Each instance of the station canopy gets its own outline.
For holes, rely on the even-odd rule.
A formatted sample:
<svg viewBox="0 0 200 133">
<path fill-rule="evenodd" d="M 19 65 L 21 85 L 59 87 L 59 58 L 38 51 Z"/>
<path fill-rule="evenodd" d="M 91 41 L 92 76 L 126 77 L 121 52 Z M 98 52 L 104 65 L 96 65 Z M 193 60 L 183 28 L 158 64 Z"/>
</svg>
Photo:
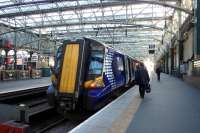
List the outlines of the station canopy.
<svg viewBox="0 0 200 133">
<path fill-rule="evenodd" d="M 44 34 L 54 40 L 61 41 L 73 37 L 79 37 L 83 36 L 97 39 L 103 42 L 136 58 L 141 58 L 149 56 L 149 45 L 155 45 L 156 50 L 162 43 L 163 37 L 166 32 L 168 32 L 173 35 L 167 28 L 167 26 L 172 19 L 176 10 L 184 12 L 190 11 L 176 5 L 178 0 L 122 0 L 124 1 L 116 0 L 83 0 L 79 1 L 71 0 L 0 0 L 0 22 L 15 28 L 16 31 L 19 30 L 31 31 L 37 34 Z"/>
</svg>

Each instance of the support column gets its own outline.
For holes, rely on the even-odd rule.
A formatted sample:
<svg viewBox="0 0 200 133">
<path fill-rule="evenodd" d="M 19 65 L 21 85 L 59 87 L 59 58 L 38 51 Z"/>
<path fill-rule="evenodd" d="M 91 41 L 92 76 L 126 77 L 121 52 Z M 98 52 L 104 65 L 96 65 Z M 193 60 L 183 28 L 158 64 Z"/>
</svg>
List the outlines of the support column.
<svg viewBox="0 0 200 133">
<path fill-rule="evenodd" d="M 14 37 L 12 43 L 13 41 L 14 49 L 13 48 L 14 51 L 14 70 L 18 69 L 17 68 L 17 31 L 14 32 Z M 17 26 L 16 21 L 14 18 L 15 26 L 16 27 Z"/>
<path fill-rule="evenodd" d="M 178 34 L 178 48 L 177 46 L 178 50 L 177 52 L 178 52 L 177 64 L 178 62 L 177 66 L 178 64 L 178 74 L 177 72 L 178 76 L 177 74 L 178 77 L 181 75 L 180 72 L 181 59 L 182 53 L 182 38 L 181 27 L 182 23 L 181 25 L 182 19 L 182 15 L 181 11 L 178 11 L 178 25 L 179 29 Z M 179 0 L 178 2 L 178 6 L 180 6 L 181 8 L 182 4 L 182 0 Z"/>
<path fill-rule="evenodd" d="M 200 0 L 197 0 L 197 8 L 196 12 L 197 20 L 197 57 L 200 57 Z"/>
<path fill-rule="evenodd" d="M 170 71 L 171 75 L 173 74 L 174 66 L 174 48 L 169 49 L 171 50 L 171 73 Z"/>
<path fill-rule="evenodd" d="M 169 48 L 166 53 L 166 59 L 165 57 L 166 63 L 166 73 L 169 74 L 169 70 L 168 66 L 169 62 L 168 64 L 169 58 Z"/>
</svg>

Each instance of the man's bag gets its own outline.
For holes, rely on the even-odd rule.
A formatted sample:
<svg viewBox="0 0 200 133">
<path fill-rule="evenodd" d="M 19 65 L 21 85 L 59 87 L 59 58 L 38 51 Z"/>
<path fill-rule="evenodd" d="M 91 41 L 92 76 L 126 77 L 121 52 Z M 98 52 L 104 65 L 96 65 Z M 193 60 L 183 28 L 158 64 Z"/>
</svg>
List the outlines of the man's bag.
<svg viewBox="0 0 200 133">
<path fill-rule="evenodd" d="M 151 88 L 149 83 L 148 86 L 147 84 L 145 91 L 146 89 L 146 93 L 150 93 L 151 92 Z"/>
</svg>

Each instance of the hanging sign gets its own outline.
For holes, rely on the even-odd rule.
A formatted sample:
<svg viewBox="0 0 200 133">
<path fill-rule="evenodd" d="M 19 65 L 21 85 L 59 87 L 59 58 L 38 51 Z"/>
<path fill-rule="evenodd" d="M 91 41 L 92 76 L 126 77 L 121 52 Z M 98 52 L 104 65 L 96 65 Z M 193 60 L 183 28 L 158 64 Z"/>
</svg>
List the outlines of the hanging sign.
<svg viewBox="0 0 200 133">
<path fill-rule="evenodd" d="M 150 44 L 149 47 L 149 54 L 154 54 L 155 52 L 155 44 Z"/>
</svg>

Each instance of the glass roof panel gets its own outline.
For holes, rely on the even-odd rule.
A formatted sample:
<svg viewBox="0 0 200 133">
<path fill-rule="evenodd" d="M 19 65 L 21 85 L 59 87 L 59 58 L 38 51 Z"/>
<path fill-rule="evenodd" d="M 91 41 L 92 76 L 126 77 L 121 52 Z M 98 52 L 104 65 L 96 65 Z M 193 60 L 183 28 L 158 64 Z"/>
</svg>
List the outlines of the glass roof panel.
<svg viewBox="0 0 200 133">
<path fill-rule="evenodd" d="M 118 42 L 116 45 L 117 48 L 127 50 L 134 51 L 134 49 L 138 51 L 142 49 L 148 49 L 149 42 L 156 44 L 159 44 L 165 31 L 165 24 L 171 22 L 169 21 L 173 15 L 173 22 L 172 29 L 174 33 L 178 30 L 177 25 L 178 24 L 177 13 L 173 8 L 165 7 L 160 5 L 144 4 L 131 4 L 125 5 L 125 1 L 117 1 L 103 0 L 105 1 L 95 0 L 67 1 L 61 0 L 57 2 L 44 3 L 40 2 L 46 0 L 25 0 L 21 1 L 7 0 L 0 0 L 0 7 L 6 5 L 11 5 L 8 7 L 0 9 L 0 22 L 10 25 L 19 27 L 24 28 L 25 24 L 33 31 L 39 34 L 42 29 L 42 34 L 53 34 L 53 38 L 60 38 L 58 39 L 66 38 L 66 32 L 68 37 L 73 36 L 80 36 L 85 35 L 85 36 L 97 38 L 105 41 L 113 43 L 112 40 L 118 40 L 127 41 L 123 43 Z M 188 6 L 183 7 L 191 9 L 191 5 L 190 0 L 183 0 L 183 3 L 189 3 Z M 187 18 L 188 14 L 182 12 L 182 23 Z M 37 4 L 22 4 L 25 2 L 37 2 Z M 168 2 L 168 0 L 164 0 L 169 4 L 176 5 L 176 2 Z M 5 17 L 1 17 L 1 15 L 14 15 L 9 18 Z M 10 6 L 16 3 L 21 4 L 21 6 Z M 26 17 L 22 16 L 27 13 Z M 129 48 L 134 45 L 134 48 Z"/>
<path fill-rule="evenodd" d="M 20 11 L 19 8 L 10 8 L 3 10 L 7 13 L 11 13 L 18 12 Z"/>
<path fill-rule="evenodd" d="M 10 4 L 14 3 L 9 0 L 1 0 L 0 3 L 1 6 L 7 5 Z"/>
<path fill-rule="evenodd" d="M 19 8 L 23 11 L 28 11 L 37 10 L 37 8 L 34 4 L 33 6 L 27 6 L 21 7 Z"/>
</svg>

